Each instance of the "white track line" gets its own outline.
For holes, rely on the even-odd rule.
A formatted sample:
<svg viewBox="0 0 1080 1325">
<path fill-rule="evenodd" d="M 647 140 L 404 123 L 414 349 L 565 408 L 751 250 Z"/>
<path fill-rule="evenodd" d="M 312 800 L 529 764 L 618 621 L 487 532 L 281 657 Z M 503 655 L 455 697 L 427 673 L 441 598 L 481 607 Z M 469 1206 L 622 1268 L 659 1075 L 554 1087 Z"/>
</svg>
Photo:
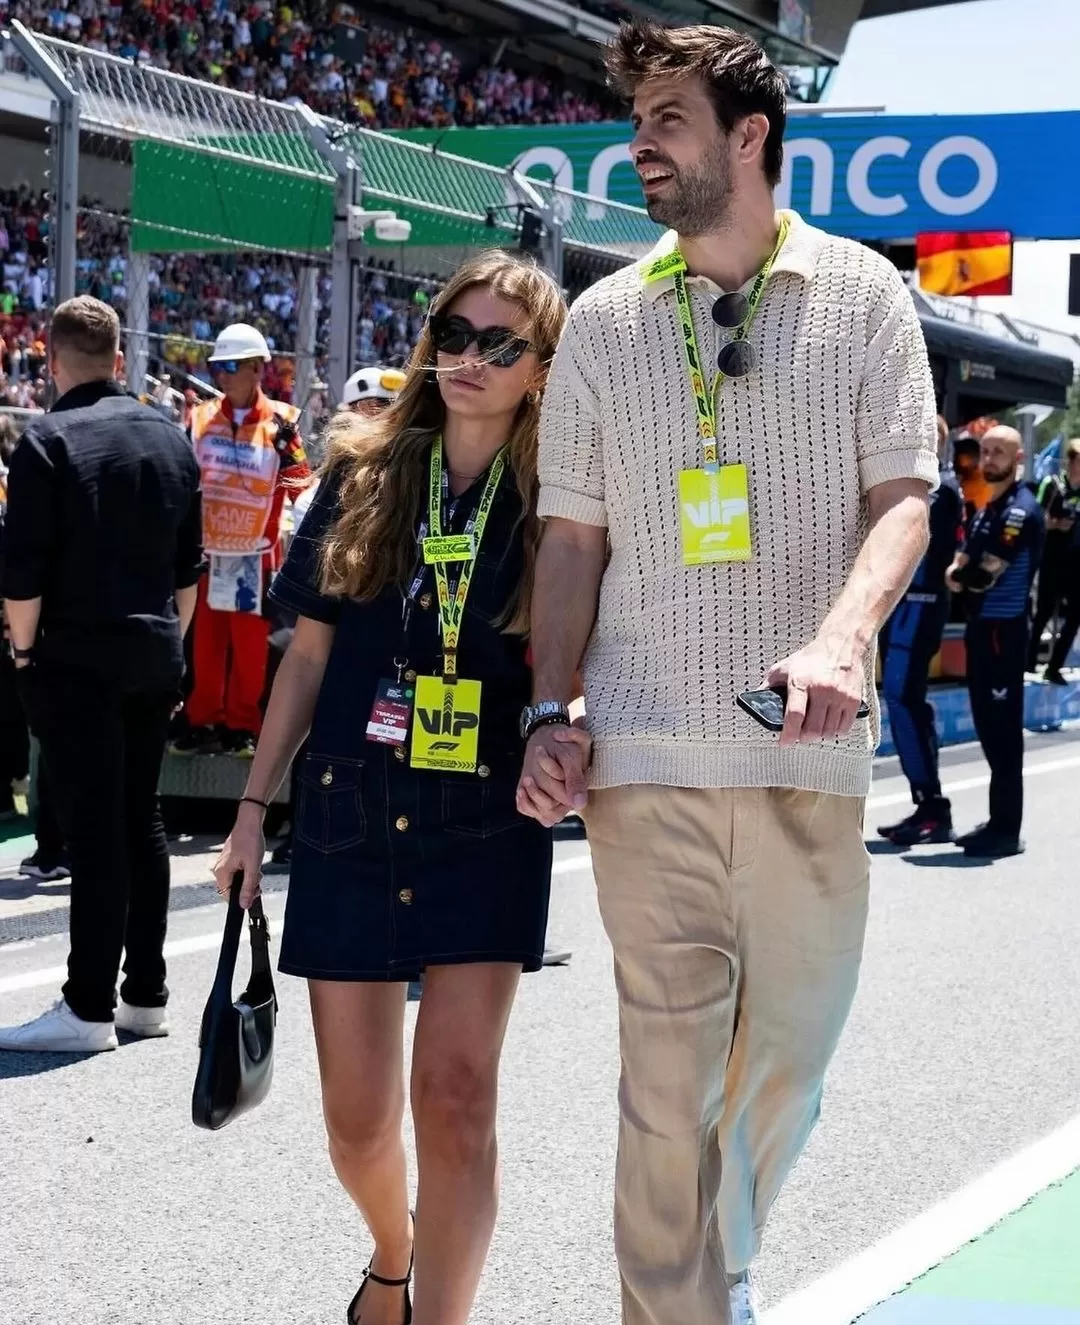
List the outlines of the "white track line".
<svg viewBox="0 0 1080 1325">
<path fill-rule="evenodd" d="M 55 967 L 0 979 L 0 994 L 52 984 L 66 977 L 66 968 Z M 185 955 L 214 947 L 218 943 L 220 935 L 216 933 L 167 943 L 165 949 L 166 958 Z M 1025 765 L 1024 778 L 1034 777 L 1080 766 L 1080 755 L 1045 762 Z M 553 876 L 582 871 L 590 866 L 591 857 L 586 844 L 584 852 L 555 861 L 552 867 Z M 982 774 L 943 785 L 943 793 L 953 793 L 980 788 L 989 785 L 989 774 Z M 910 795 L 907 791 L 869 798 L 867 808 L 874 809 L 909 803 Z"/>
<path fill-rule="evenodd" d="M 1080 766 L 1080 755 L 1055 760 L 1025 765 L 1024 772 L 1024 779 Z M 944 793 L 955 793 L 988 786 L 990 779 L 987 773 L 945 784 L 942 789 Z M 910 803 L 910 791 L 868 798 L 867 807 L 875 809 L 896 805 Z"/>
<path fill-rule="evenodd" d="M 0 978 L 0 995 L 61 983 L 67 978 L 67 966 L 53 966 Z M 169 941 L 165 944 L 164 955 L 167 959 L 184 956 L 216 948 L 221 942 L 221 930 L 218 926 L 210 933 Z M 590 855 L 586 852 L 561 859 L 553 864 L 552 873 L 557 875 L 570 873 L 590 868 Z M 204 908 L 212 913 L 217 907 Z"/>
<path fill-rule="evenodd" d="M 0 994 L 52 984 L 66 977 L 66 968 L 55 967 L 0 979 Z M 220 939 L 217 932 L 208 935 L 167 943 L 165 949 L 165 958 L 184 955 L 213 948 Z M 1029 778 L 1080 767 L 1080 755 L 1043 762 L 1029 763 L 1024 768 L 1024 778 Z M 586 844 L 585 850 L 554 862 L 552 869 L 553 876 L 576 872 L 589 868 L 591 857 Z M 953 793 L 980 788 L 989 785 L 989 774 L 982 774 L 946 784 L 942 787 L 945 793 Z M 868 798 L 867 809 L 879 809 L 910 802 L 910 794 L 906 791 Z"/>
<path fill-rule="evenodd" d="M 876 1244 L 853 1257 L 806 1288 L 790 1296 L 764 1315 L 763 1325 L 847 1325 L 906 1286 L 966 1244 L 980 1236 L 1043 1190 L 1080 1168 L 1080 1117 L 999 1165 Z"/>
<path fill-rule="evenodd" d="M 26 972 L 0 979 L 0 995 L 62 982 L 67 978 L 67 966 L 63 965 Z M 179 940 L 170 941 L 165 944 L 164 953 L 166 958 L 182 956 L 218 947 L 221 941 L 220 929 L 212 933 Z"/>
</svg>

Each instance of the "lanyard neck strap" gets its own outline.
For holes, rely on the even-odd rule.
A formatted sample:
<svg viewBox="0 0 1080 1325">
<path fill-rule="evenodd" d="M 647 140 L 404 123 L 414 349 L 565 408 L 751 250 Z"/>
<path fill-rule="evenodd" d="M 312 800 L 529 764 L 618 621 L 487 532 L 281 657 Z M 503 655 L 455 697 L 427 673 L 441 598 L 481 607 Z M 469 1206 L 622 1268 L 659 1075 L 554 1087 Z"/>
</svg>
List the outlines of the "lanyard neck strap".
<svg viewBox="0 0 1080 1325">
<path fill-rule="evenodd" d="M 499 451 L 491 465 L 476 511 L 470 522 L 474 542 L 472 557 L 463 563 L 455 594 L 451 595 L 445 563 L 438 562 L 434 565 L 443 648 L 443 676 L 448 680 L 456 678 L 456 657 L 464 609 L 476 560 L 486 525 L 505 466 L 505 449 Z M 430 461 L 428 526 L 433 537 L 442 536 L 442 509 L 444 493 L 448 491 L 448 483 L 443 467 L 443 447 L 441 436 L 433 442 Z"/>
<path fill-rule="evenodd" d="M 696 414 L 705 467 L 713 470 L 718 464 L 718 447 L 716 439 L 716 397 L 726 375 L 717 370 L 710 389 L 706 388 L 690 300 L 686 288 L 686 261 L 677 250 L 665 259 L 666 273 L 672 275 L 678 311 L 681 337 Z M 747 300 L 747 312 L 742 322 L 736 330 L 733 339 L 745 341 L 762 298 L 768 278 L 789 232 L 790 222 L 783 216 L 774 249 L 755 279 Z"/>
</svg>

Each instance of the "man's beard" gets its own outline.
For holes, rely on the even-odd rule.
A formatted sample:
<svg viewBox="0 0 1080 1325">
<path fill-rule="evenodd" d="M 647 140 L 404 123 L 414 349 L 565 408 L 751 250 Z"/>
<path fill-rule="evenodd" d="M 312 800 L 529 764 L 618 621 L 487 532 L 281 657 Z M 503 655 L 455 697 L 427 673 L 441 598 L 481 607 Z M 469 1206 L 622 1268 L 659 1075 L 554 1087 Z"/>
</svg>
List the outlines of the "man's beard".
<svg viewBox="0 0 1080 1325">
<path fill-rule="evenodd" d="M 1016 465 L 1002 467 L 999 471 L 983 465 L 982 470 L 983 477 L 987 482 L 994 483 L 1000 483 L 1015 476 Z"/>
<path fill-rule="evenodd" d="M 732 192 L 730 173 L 723 141 L 710 147 L 698 167 L 678 169 L 670 165 L 673 175 L 665 194 L 645 201 L 650 219 L 688 238 L 692 238 L 722 228 L 730 211 Z"/>
</svg>

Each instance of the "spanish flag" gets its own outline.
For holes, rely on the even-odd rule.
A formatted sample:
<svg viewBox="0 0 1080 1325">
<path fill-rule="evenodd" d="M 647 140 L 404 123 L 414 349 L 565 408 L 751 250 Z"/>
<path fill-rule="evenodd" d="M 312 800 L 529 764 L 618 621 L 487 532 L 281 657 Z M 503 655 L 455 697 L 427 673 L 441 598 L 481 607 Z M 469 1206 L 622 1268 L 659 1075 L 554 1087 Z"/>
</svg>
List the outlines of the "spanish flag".
<svg viewBox="0 0 1080 1325">
<path fill-rule="evenodd" d="M 986 232 L 934 232 L 917 234 L 916 252 L 920 289 L 942 295 L 1008 295 L 1012 293 L 1012 235 L 1007 231 Z"/>
</svg>

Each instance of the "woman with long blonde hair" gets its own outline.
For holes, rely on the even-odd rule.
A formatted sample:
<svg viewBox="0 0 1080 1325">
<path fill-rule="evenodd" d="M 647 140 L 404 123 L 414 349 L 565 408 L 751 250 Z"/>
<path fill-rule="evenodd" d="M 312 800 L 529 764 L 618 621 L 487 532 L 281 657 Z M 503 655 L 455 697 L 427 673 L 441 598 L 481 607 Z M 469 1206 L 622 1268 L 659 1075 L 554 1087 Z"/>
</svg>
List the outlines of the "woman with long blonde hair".
<svg viewBox="0 0 1080 1325">
<path fill-rule="evenodd" d="M 294 849 L 280 960 L 282 971 L 308 978 L 330 1152 L 337 1175 L 365 1219 L 376 1249 L 347 1312 L 349 1325 L 408 1325 L 414 1318 L 409 1288 L 416 1245 L 416 1325 L 466 1325 L 493 1231 L 497 1203 L 496 1092 L 501 1048 L 520 974 L 542 965 L 551 869 L 551 835 L 514 809 L 521 754 L 518 717 L 531 698 L 527 646 L 530 596 L 538 535 L 536 452 L 541 390 L 567 311 L 552 278 L 529 261 L 493 251 L 463 265 L 434 305 L 395 402 L 374 419 L 345 414 L 334 421 L 323 482 L 271 593 L 299 616 L 293 642 L 279 668 L 244 798 L 214 874 L 223 894 L 242 870 L 244 906 L 257 894 L 264 851 L 263 816 L 301 743 Z M 407 981 L 425 975 L 410 1071 L 419 1179 L 414 1220 L 409 1213 L 402 1131 L 404 1103 L 403 1028 Z"/>
</svg>

